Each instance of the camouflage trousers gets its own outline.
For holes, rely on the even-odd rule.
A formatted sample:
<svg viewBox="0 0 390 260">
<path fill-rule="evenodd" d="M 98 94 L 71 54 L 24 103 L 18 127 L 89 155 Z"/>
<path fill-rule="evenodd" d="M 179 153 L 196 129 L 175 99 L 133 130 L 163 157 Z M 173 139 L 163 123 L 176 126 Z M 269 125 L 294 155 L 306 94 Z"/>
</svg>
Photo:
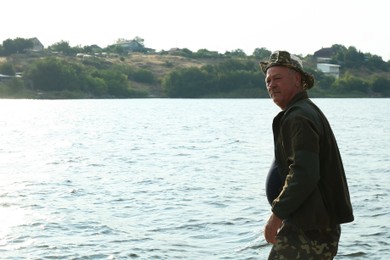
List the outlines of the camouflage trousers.
<svg viewBox="0 0 390 260">
<path fill-rule="evenodd" d="M 324 230 L 312 230 L 304 231 L 289 224 L 284 224 L 277 235 L 277 241 L 272 248 L 269 255 L 269 260 L 291 260 L 295 259 L 304 260 L 331 260 L 337 253 L 341 230 L 339 225 L 334 228 L 328 228 Z"/>
</svg>

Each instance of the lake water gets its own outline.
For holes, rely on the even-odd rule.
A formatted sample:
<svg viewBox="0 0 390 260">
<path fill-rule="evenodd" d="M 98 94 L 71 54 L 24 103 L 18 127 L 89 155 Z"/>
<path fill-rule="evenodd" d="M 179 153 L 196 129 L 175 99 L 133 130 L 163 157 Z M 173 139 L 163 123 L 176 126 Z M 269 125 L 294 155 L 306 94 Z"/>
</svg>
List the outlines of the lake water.
<svg viewBox="0 0 390 260">
<path fill-rule="evenodd" d="M 265 259 L 270 249 L 263 239 L 262 229 L 271 211 L 265 196 L 264 182 L 272 158 L 273 148 L 271 128 L 272 120 L 279 110 L 269 99 L 130 99 L 126 100 L 0 100 L 0 259 Z M 326 113 L 336 135 L 344 162 L 354 208 L 355 222 L 344 225 L 337 259 L 390 259 L 390 205 L 389 201 L 390 185 L 390 99 L 313 99 Z"/>
</svg>

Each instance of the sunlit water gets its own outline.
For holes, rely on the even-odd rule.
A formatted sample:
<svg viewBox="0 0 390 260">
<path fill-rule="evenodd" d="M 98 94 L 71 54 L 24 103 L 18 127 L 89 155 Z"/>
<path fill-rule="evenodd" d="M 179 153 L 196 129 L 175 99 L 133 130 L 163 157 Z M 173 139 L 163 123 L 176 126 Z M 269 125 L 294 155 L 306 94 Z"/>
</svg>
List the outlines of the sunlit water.
<svg viewBox="0 0 390 260">
<path fill-rule="evenodd" d="M 271 127 L 272 119 L 279 110 L 269 99 L 223 99 L 213 100 L 132 99 L 124 100 L 0 100 L 0 259 L 250 259 L 265 259 L 270 249 L 263 239 L 262 230 L 270 211 L 265 195 L 264 183 L 266 174 L 271 162 L 273 149 Z M 355 213 L 355 222 L 341 226 L 343 231 L 337 259 L 389 259 L 390 227 L 389 181 L 390 167 L 390 99 L 315 99 L 332 124 L 344 161 Z"/>
</svg>

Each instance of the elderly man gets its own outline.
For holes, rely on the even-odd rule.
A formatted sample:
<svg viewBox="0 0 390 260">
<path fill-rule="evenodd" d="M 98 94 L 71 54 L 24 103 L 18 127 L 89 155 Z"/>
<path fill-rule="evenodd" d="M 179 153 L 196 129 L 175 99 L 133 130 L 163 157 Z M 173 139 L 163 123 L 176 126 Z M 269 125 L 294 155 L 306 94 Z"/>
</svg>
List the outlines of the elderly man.
<svg viewBox="0 0 390 260">
<path fill-rule="evenodd" d="M 347 182 L 339 150 L 331 128 L 325 116 L 321 111 L 308 97 L 307 90 L 314 86 L 314 77 L 303 70 L 302 61 L 297 57 L 285 51 L 277 51 L 272 53 L 268 61 L 260 62 L 260 68 L 266 76 L 265 81 L 269 95 L 277 106 L 282 110 L 274 119 L 273 123 L 274 145 L 274 164 L 268 175 L 266 185 L 267 195 L 272 207 L 272 213 L 265 227 L 264 234 L 266 241 L 273 245 L 268 259 L 332 259 L 337 253 L 341 230 L 340 224 L 350 222 L 354 220 Z"/>
</svg>

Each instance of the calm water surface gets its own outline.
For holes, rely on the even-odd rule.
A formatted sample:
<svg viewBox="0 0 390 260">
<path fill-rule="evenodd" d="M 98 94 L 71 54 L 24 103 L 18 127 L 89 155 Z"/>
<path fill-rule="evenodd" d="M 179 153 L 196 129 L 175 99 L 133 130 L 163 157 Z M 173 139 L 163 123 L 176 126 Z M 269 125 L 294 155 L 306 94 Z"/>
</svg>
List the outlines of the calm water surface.
<svg viewBox="0 0 390 260">
<path fill-rule="evenodd" d="M 206 100 L 136 99 L 129 100 L 0 100 L 0 259 L 265 259 L 270 249 L 263 239 L 262 230 L 270 212 L 265 196 L 264 183 L 266 173 L 271 162 L 273 149 L 271 127 L 272 120 L 279 109 L 268 99 L 231 99 Z M 314 99 L 316 103 L 323 109 L 332 125 L 342 153 L 355 212 L 355 222 L 342 226 L 343 233 L 337 259 L 390 259 L 390 207 L 389 203 L 390 183 L 388 176 L 390 172 L 390 99 Z"/>
</svg>

